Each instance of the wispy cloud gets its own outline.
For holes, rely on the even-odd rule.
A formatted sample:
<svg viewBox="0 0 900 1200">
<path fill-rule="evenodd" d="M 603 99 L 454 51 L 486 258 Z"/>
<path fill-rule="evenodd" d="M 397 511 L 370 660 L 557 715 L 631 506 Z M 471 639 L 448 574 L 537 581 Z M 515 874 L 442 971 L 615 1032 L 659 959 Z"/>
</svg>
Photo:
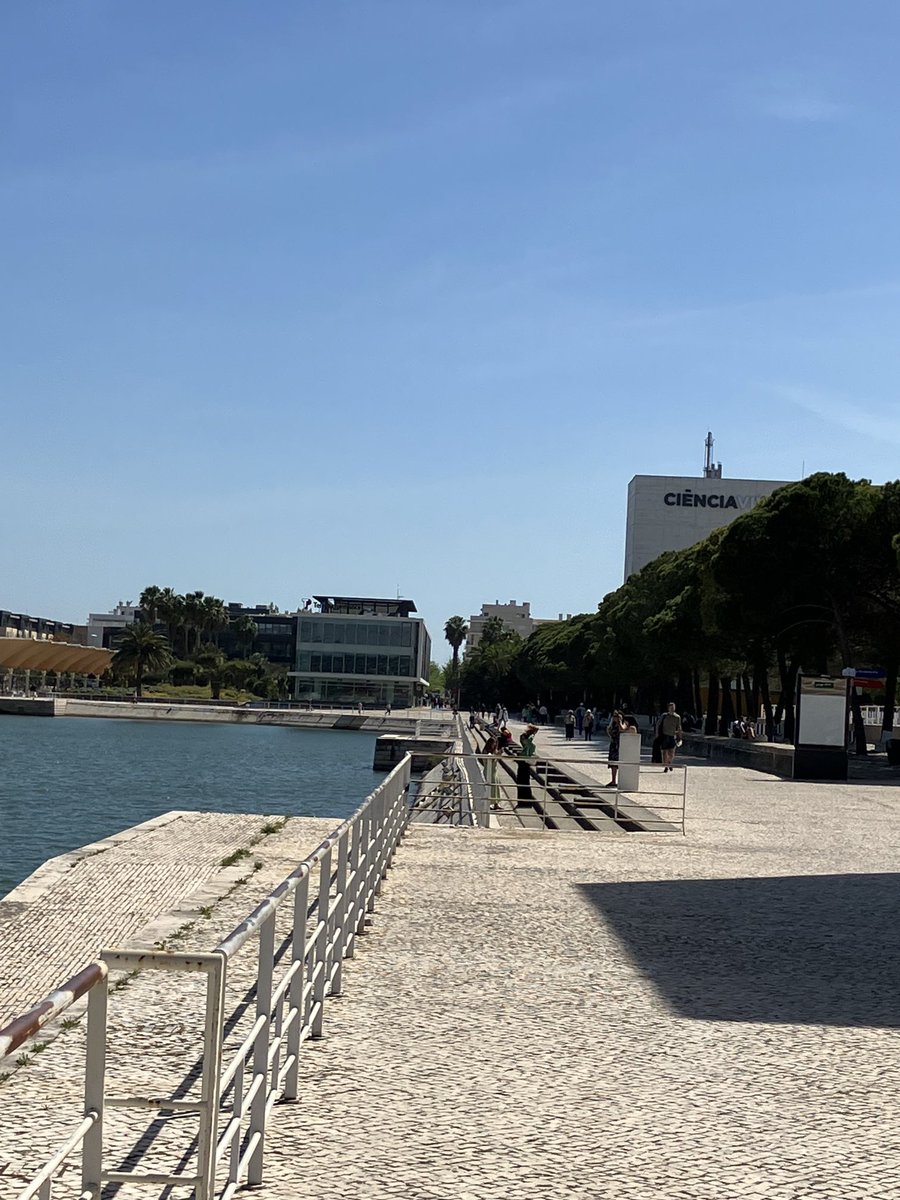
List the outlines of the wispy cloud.
<svg viewBox="0 0 900 1200">
<path fill-rule="evenodd" d="M 853 396 L 828 393 L 812 388 L 783 383 L 767 385 L 767 390 L 773 395 L 813 415 L 823 421 L 850 432 L 873 439 L 879 443 L 889 442 L 900 446 L 900 417 L 890 410 L 896 408 L 896 400 L 892 398 L 888 411 L 883 404 L 880 408 L 874 401 Z"/>
<path fill-rule="evenodd" d="M 836 121 L 848 113 L 849 107 L 830 98 L 820 83 L 799 76 L 773 75 L 756 81 L 742 90 L 745 104 L 756 113 L 783 121 L 798 123 L 819 123 Z"/>
<path fill-rule="evenodd" d="M 900 281 L 891 280 L 878 283 L 854 285 L 810 291 L 785 292 L 740 300 L 727 301 L 717 304 L 665 309 L 625 314 L 614 322 L 618 328 L 656 328 L 746 313 L 759 312 L 782 307 L 794 308 L 838 302 L 842 304 L 856 300 L 884 299 L 900 295 Z"/>
</svg>

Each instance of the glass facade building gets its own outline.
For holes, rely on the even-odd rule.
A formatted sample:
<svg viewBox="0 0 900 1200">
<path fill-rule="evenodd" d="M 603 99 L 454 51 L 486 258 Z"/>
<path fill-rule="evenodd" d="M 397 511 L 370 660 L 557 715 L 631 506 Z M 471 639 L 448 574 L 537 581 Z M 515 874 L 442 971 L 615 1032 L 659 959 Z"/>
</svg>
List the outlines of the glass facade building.
<svg viewBox="0 0 900 1200">
<path fill-rule="evenodd" d="M 429 636 L 421 619 L 412 616 L 416 606 L 409 601 L 380 599 L 316 597 L 320 612 L 303 611 L 298 617 L 296 668 L 293 672 L 296 699 L 322 704 L 409 707 L 426 689 L 431 650 Z"/>
</svg>

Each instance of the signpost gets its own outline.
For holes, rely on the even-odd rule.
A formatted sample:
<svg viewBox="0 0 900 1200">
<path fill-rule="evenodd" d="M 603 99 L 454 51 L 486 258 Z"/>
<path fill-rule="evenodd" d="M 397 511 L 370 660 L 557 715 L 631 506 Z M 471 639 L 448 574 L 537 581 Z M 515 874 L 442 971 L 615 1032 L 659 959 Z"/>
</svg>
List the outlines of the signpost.
<svg viewBox="0 0 900 1200">
<path fill-rule="evenodd" d="M 798 679 L 796 728 L 793 773 L 794 779 L 823 779 L 846 780 L 848 776 L 847 736 L 849 687 L 852 678 L 846 674 L 849 668 L 839 677 L 801 675 Z"/>
</svg>

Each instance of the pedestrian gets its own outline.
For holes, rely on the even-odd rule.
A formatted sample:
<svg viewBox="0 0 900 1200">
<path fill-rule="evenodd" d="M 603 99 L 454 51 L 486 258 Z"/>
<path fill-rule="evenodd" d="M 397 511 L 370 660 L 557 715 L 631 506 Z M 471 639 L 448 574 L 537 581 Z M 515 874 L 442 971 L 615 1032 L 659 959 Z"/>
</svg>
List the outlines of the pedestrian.
<svg viewBox="0 0 900 1200">
<path fill-rule="evenodd" d="M 584 739 L 589 741 L 592 740 L 592 736 L 595 720 L 593 712 L 589 707 L 584 714 L 583 723 L 583 729 Z"/>
<path fill-rule="evenodd" d="M 618 770 L 620 743 L 621 732 L 628 727 L 620 710 L 614 710 L 607 727 L 607 732 L 609 740 L 608 763 L 612 777 L 605 787 L 616 787 Z"/>
<path fill-rule="evenodd" d="M 530 784 L 531 778 L 531 769 L 528 759 L 534 757 L 536 752 L 535 748 L 534 735 L 538 730 L 538 726 L 529 723 L 520 737 L 520 756 L 516 768 L 517 800 L 520 802 L 524 800 L 534 800 Z"/>
<path fill-rule="evenodd" d="M 671 772 L 674 755 L 682 733 L 682 727 L 680 715 L 676 711 L 674 702 L 670 702 L 667 707 L 667 711 L 661 716 L 657 725 L 656 732 L 660 740 L 660 746 L 664 768 L 664 772 Z"/>
<path fill-rule="evenodd" d="M 579 736 L 582 735 L 585 710 L 584 704 L 580 702 L 575 711 L 575 718 L 577 731 Z"/>
<path fill-rule="evenodd" d="M 542 725 L 546 725 L 548 720 L 548 710 L 546 705 L 542 704 L 539 709 L 540 721 Z"/>
<path fill-rule="evenodd" d="M 501 724 L 507 724 L 509 717 L 507 706 L 502 706 L 501 711 L 500 718 Z"/>
<path fill-rule="evenodd" d="M 386 705 L 386 716 L 390 716 L 391 715 L 392 707 L 390 702 L 389 701 Z"/>
<path fill-rule="evenodd" d="M 567 713 L 564 722 L 565 734 L 566 740 L 573 740 L 575 731 L 576 719 L 574 711 L 570 709 Z"/>
</svg>

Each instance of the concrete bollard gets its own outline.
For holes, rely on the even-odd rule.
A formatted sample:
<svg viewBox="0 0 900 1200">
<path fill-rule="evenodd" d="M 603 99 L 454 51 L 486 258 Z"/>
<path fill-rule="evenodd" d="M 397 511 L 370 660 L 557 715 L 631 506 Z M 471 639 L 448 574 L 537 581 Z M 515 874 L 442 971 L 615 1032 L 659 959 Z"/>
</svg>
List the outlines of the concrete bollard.
<svg viewBox="0 0 900 1200">
<path fill-rule="evenodd" d="M 617 784 L 619 792 L 639 792 L 640 761 L 641 739 L 637 731 L 623 732 L 620 737 L 619 746 L 619 767 Z"/>
</svg>

